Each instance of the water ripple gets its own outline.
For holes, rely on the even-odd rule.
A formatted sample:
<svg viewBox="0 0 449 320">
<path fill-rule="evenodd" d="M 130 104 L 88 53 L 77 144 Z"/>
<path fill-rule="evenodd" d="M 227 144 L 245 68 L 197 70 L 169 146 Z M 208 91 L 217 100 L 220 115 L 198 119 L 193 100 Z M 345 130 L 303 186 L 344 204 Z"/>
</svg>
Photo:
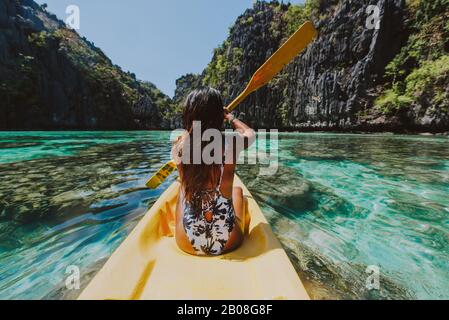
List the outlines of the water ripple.
<svg viewBox="0 0 449 320">
<path fill-rule="evenodd" d="M 261 206 L 313 298 L 370 299 L 449 298 L 449 184 L 449 138 L 379 135 L 280 134 L 280 168 L 274 176 L 258 176 L 259 166 L 240 165 L 239 173 Z M 1 132 L 0 137 L 0 171 L 2 178 L 0 195 L 0 299 L 76 298 L 80 291 L 65 289 L 66 268 L 71 265 L 79 266 L 81 274 L 81 288 L 85 287 L 98 270 L 174 178 L 172 177 L 156 190 L 145 189 L 144 183 L 170 156 L 169 132 Z M 381 290 L 366 290 L 366 266 L 379 265 L 381 273 Z"/>
</svg>

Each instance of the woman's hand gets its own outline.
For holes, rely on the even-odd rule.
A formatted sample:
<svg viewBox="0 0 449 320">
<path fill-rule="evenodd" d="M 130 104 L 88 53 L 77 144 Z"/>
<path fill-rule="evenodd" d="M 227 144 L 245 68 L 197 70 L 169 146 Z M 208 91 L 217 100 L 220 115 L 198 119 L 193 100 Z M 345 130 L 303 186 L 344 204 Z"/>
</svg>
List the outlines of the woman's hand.
<svg viewBox="0 0 449 320">
<path fill-rule="evenodd" d="M 226 109 L 224 109 L 224 120 L 231 124 L 234 130 L 239 133 L 239 136 L 244 139 L 244 147 L 245 149 L 249 147 L 252 143 L 254 143 L 256 136 L 254 130 L 252 129 L 247 125 L 243 122 L 236 118 Z"/>
<path fill-rule="evenodd" d="M 224 121 L 229 123 L 235 119 L 234 115 L 225 108 L 224 111 Z"/>
</svg>

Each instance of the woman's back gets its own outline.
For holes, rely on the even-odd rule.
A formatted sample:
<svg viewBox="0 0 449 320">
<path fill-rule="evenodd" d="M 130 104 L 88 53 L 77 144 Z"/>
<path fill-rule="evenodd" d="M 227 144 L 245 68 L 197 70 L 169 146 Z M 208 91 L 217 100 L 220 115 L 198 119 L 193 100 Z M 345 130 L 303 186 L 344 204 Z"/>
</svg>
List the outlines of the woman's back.
<svg viewBox="0 0 449 320">
<path fill-rule="evenodd" d="M 199 255 L 220 255 L 239 245 L 235 241 L 242 238 L 242 231 L 237 223 L 237 219 L 232 200 L 232 196 L 226 198 L 221 190 L 221 186 L 222 178 L 216 187 L 203 190 L 198 190 L 193 196 L 192 201 L 187 201 L 182 194 L 180 198 L 178 217 L 181 218 L 176 222 L 182 225 L 183 230 L 193 250 L 193 253 L 188 247 L 186 251 Z M 224 165 L 222 171 L 224 174 Z M 226 193 L 232 193 L 231 190 Z"/>
<path fill-rule="evenodd" d="M 176 238 L 178 246 L 186 252 L 197 255 L 219 255 L 232 250 L 239 246 L 243 240 L 244 226 L 243 194 L 241 188 L 233 188 L 233 183 L 236 164 L 236 160 L 240 151 L 236 146 L 241 144 L 234 143 L 222 145 L 224 140 L 222 132 L 224 120 L 233 118 L 233 116 L 223 112 L 223 106 L 220 94 L 215 90 L 208 87 L 193 91 L 187 98 L 184 107 L 184 119 L 185 133 L 178 140 L 173 149 L 173 156 L 177 163 L 182 185 L 176 211 Z M 239 126 L 242 132 L 250 128 L 239 121 L 232 121 L 234 126 Z M 200 137 L 195 135 L 195 125 L 200 122 Z M 206 132 L 211 136 L 217 137 L 210 141 L 202 138 Z M 208 150 L 210 158 L 203 159 Z M 244 135 L 239 136 L 245 140 Z"/>
</svg>

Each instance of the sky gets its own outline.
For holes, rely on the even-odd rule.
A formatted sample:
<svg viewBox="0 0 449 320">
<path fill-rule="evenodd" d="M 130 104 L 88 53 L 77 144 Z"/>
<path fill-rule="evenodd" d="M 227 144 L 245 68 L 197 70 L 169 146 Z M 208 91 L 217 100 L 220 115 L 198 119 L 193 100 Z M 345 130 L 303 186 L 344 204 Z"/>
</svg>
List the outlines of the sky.
<svg viewBox="0 0 449 320">
<path fill-rule="evenodd" d="M 138 79 L 149 81 L 153 83 L 166 94 L 173 97 L 176 79 L 187 73 L 201 73 L 211 59 L 213 50 L 227 38 L 229 28 L 242 13 L 253 5 L 253 0 L 128 0 L 124 1 L 110 0 L 36 0 L 40 4 L 46 3 L 49 11 L 57 15 L 60 19 L 65 21 L 67 16 L 66 9 L 69 5 L 77 5 L 80 10 L 80 28 L 78 32 L 104 51 L 114 64 L 121 66 L 123 70 L 135 73 Z M 283 1 L 302 4 L 302 0 Z"/>
</svg>

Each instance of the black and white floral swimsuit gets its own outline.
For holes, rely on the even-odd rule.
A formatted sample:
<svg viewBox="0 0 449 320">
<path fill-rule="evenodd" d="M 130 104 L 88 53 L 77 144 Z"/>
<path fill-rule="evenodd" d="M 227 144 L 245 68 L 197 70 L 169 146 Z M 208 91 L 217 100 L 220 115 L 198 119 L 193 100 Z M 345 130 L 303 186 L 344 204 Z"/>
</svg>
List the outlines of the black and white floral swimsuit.
<svg viewBox="0 0 449 320">
<path fill-rule="evenodd" d="M 217 188 L 198 192 L 193 195 L 192 203 L 183 200 L 183 223 L 184 229 L 191 244 L 198 255 L 218 255 L 222 254 L 226 245 L 235 226 L 236 221 L 236 217 L 232 202 L 232 199 L 228 199 L 223 196 L 220 191 L 221 182 L 223 175 L 224 167 L 222 165 L 220 181 Z"/>
</svg>

